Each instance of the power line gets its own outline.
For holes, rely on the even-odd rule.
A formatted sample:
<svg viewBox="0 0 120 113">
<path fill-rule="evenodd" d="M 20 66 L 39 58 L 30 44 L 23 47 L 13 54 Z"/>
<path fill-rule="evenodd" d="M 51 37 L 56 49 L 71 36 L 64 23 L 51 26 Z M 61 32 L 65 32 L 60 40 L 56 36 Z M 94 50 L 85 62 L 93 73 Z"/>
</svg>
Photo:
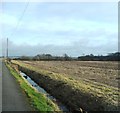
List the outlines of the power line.
<svg viewBox="0 0 120 113">
<path fill-rule="evenodd" d="M 27 9 L 30 2 L 29 1 L 31 0 L 29 0 L 26 5 L 18 21 L 15 28 L 14 29 L 10 36 L 11 37 L 14 35 L 22 19 Z"/>
</svg>

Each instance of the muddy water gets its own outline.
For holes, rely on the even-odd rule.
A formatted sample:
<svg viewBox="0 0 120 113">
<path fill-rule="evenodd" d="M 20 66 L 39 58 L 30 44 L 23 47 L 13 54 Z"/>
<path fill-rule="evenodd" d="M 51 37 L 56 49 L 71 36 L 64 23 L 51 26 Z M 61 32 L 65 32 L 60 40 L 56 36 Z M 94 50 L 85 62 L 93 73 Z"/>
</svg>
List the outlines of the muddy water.
<svg viewBox="0 0 120 113">
<path fill-rule="evenodd" d="M 68 108 L 55 98 L 48 93 L 46 92 L 48 91 L 46 91 L 36 83 L 28 76 L 24 73 L 20 71 L 20 75 L 26 79 L 28 83 L 38 91 L 41 93 L 46 95 L 47 97 L 48 98 L 58 105 L 59 109 L 65 112 L 69 112 Z"/>
</svg>

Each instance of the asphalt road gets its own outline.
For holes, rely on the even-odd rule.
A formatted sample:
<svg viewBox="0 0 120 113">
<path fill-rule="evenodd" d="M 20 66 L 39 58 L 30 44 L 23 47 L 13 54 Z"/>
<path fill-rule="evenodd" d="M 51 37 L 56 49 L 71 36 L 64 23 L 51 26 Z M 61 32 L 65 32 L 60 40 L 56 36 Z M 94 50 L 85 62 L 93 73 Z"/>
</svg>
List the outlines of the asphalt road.
<svg viewBox="0 0 120 113">
<path fill-rule="evenodd" d="M 2 112 L 2 63 L 0 58 L 0 113 Z"/>
<path fill-rule="evenodd" d="M 2 111 L 31 111 L 30 104 L 29 106 L 28 101 L 25 95 L 19 85 L 14 77 L 12 76 L 4 63 L 2 63 Z"/>
</svg>

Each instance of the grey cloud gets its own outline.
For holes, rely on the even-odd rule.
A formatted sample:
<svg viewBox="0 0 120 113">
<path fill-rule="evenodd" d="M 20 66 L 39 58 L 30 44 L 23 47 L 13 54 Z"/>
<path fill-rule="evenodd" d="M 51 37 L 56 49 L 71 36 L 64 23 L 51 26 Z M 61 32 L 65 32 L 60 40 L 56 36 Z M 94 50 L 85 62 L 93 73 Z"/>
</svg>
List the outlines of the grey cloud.
<svg viewBox="0 0 120 113">
<path fill-rule="evenodd" d="M 49 53 L 53 55 L 64 55 L 62 54 L 66 53 L 71 56 L 78 56 L 84 54 L 92 54 L 90 53 L 97 55 L 105 54 L 117 51 L 118 45 L 117 46 L 117 41 L 114 41 L 114 43 L 113 43 L 113 39 L 111 40 L 112 35 L 108 37 L 111 39 L 105 43 L 96 44 L 96 47 L 92 45 L 89 44 L 90 40 L 86 39 L 87 38 L 82 38 L 82 39 L 72 43 L 72 44 L 68 46 L 69 45 L 58 46 L 60 45 L 46 45 L 44 46 L 40 44 L 34 45 L 36 46 L 32 46 L 30 45 L 25 43 L 20 45 L 17 45 L 15 44 L 11 41 L 9 41 L 9 55 L 12 56 L 17 56 L 17 55 L 19 56 L 24 55 L 33 56 L 38 54 Z M 6 53 L 6 41 L 7 40 L 3 39 L 3 55 L 7 54 Z M 98 43 L 100 42 L 95 42 Z"/>
</svg>

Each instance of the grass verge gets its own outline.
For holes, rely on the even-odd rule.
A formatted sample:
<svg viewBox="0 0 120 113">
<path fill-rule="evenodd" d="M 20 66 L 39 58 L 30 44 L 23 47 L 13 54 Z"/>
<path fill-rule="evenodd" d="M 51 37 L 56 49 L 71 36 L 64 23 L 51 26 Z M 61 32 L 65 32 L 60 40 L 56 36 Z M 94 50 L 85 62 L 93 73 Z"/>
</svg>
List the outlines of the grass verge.
<svg viewBox="0 0 120 113">
<path fill-rule="evenodd" d="M 20 86 L 27 96 L 31 106 L 32 106 L 34 111 L 44 111 L 44 113 L 46 113 L 50 111 L 56 112 L 54 111 L 60 111 L 57 105 L 55 104 L 44 95 L 40 93 L 35 90 L 24 81 L 26 80 L 22 80 L 24 79 L 12 68 L 11 64 L 6 62 L 6 66 L 7 66 L 11 74 L 15 77 L 17 81 L 20 85 Z"/>
</svg>

